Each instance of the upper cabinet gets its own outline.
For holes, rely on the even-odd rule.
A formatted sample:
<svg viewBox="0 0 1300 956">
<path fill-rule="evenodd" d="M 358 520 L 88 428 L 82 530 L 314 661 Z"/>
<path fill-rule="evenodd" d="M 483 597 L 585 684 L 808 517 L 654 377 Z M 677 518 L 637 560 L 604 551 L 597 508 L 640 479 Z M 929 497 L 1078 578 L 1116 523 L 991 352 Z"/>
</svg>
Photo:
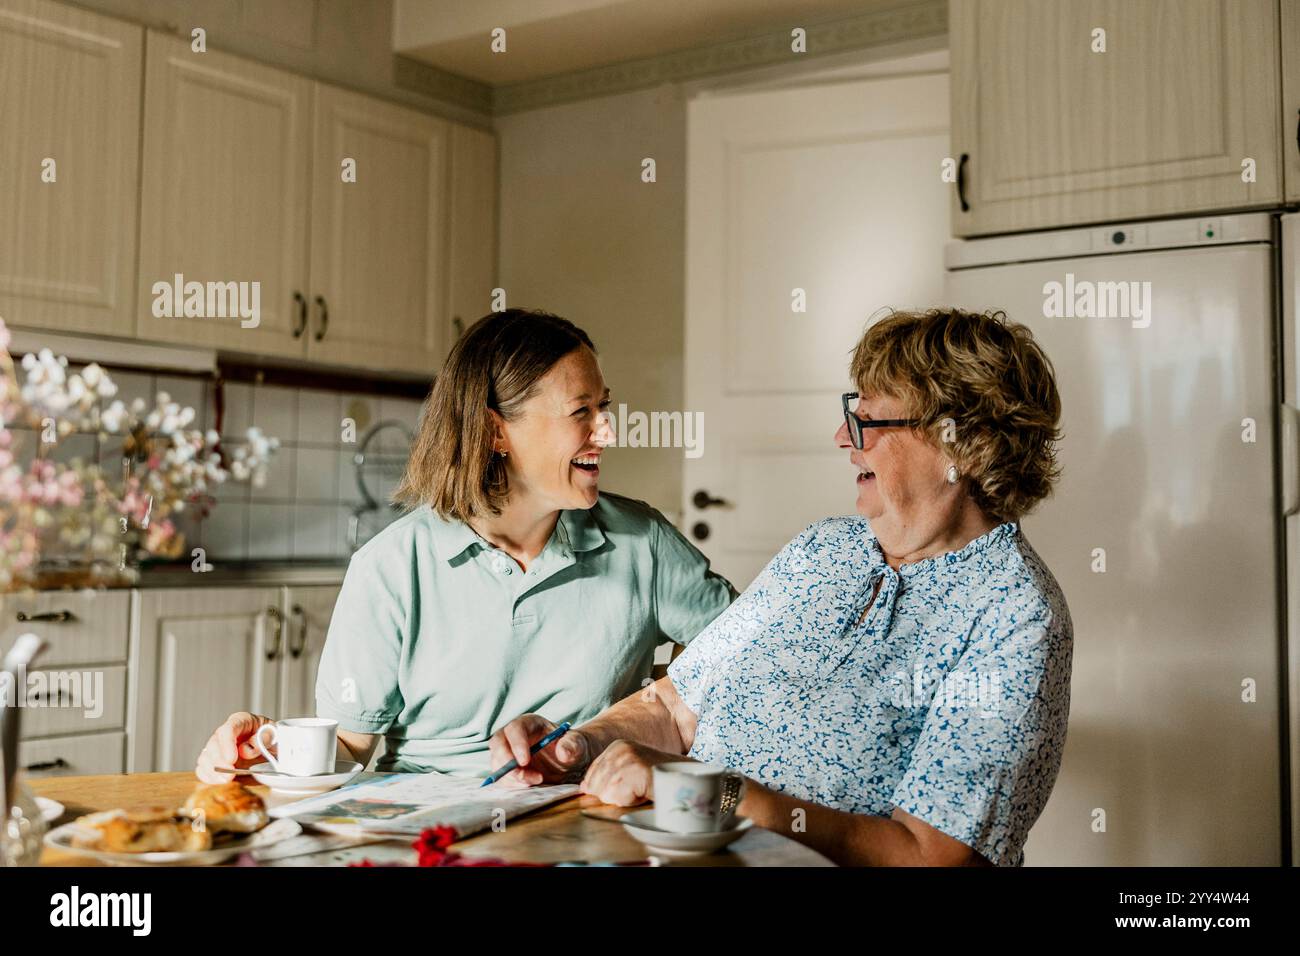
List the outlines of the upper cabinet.
<svg viewBox="0 0 1300 956">
<path fill-rule="evenodd" d="M 144 31 L 140 27 L 42 0 L 6 0 L 0 7 L 0 116 L 5 121 L 0 150 L 0 316 L 12 325 L 111 335 L 131 334 L 134 323 L 140 90 Z"/>
<path fill-rule="evenodd" d="M 143 338 L 263 354 L 299 357 L 304 355 L 308 272 L 311 81 L 219 52 L 194 53 L 186 40 L 150 32 L 145 95 L 141 204 L 138 334 Z M 245 283 L 247 314 L 258 308 L 255 318 L 243 318 L 238 308 L 218 307 L 186 310 L 176 299 L 177 275 L 183 293 L 185 283 Z M 172 291 L 153 291 L 159 282 Z"/>
<path fill-rule="evenodd" d="M 495 139 L 422 113 L 217 52 L 195 53 L 185 40 L 150 32 L 145 98 L 139 326 L 141 337 L 376 371 L 435 375 L 452 340 L 451 297 L 486 303 L 495 271 Z M 253 294 L 251 282 L 259 282 L 260 318 L 228 306 L 221 315 L 208 308 L 189 315 L 174 292 L 192 282 Z M 468 157 L 452 175 L 452 149 Z"/>
<path fill-rule="evenodd" d="M 496 270 L 496 142 L 493 135 L 218 51 L 195 52 L 188 40 L 40 0 L 0 0 L 0 112 L 6 123 L 0 146 L 0 315 L 15 326 L 123 336 L 361 371 L 433 377 L 460 327 L 488 311 Z"/>
<path fill-rule="evenodd" d="M 446 121 L 318 83 L 315 104 L 311 225 L 312 320 L 307 344 L 309 356 L 322 361 L 435 374 L 447 346 L 447 281 L 449 125 Z"/>
<path fill-rule="evenodd" d="M 1205 211 L 1274 205 L 1282 201 L 1282 139 L 1279 119 L 1278 0 L 968 0 L 949 0 L 952 92 L 952 156 L 959 162 L 952 217 L 956 234 L 964 236 Z"/>
<path fill-rule="evenodd" d="M 1282 128 L 1286 201 L 1291 202 L 1300 201 L 1300 4 L 1293 0 L 1281 0 L 1280 17 L 1283 82 L 1282 93 Z"/>
</svg>

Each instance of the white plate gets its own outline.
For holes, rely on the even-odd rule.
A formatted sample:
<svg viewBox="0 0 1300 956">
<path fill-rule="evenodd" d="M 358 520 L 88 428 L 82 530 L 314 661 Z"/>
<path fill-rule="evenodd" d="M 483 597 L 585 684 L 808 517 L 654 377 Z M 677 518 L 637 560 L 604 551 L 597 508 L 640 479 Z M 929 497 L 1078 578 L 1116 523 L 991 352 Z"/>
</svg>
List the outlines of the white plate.
<svg viewBox="0 0 1300 956">
<path fill-rule="evenodd" d="M 60 803 L 49 798 L 37 795 L 35 799 L 43 819 L 47 824 L 52 823 L 64 814 L 66 808 Z"/>
<path fill-rule="evenodd" d="M 739 816 L 731 829 L 720 831 L 696 833 L 676 833 L 657 829 L 654 824 L 654 809 L 650 808 L 627 813 L 618 819 L 627 832 L 646 847 L 666 856 L 687 857 L 703 855 L 715 852 L 736 840 L 753 827 L 753 821 Z"/>
<path fill-rule="evenodd" d="M 335 766 L 335 772 L 326 774 L 298 777 L 264 773 L 275 769 L 267 762 L 260 763 L 247 768 L 247 772 L 251 774 L 258 783 L 270 787 L 274 792 L 294 794 L 310 794 L 323 793 L 344 786 L 364 769 L 363 765 L 354 761 L 338 760 Z"/>
<path fill-rule="evenodd" d="M 72 844 L 72 837 L 85 830 L 74 822 L 56 828 L 46 835 L 44 843 L 58 849 L 92 858 L 112 865 L 129 866 L 204 866 L 223 862 L 245 851 L 272 845 L 303 833 L 301 826 L 291 818 L 281 818 L 272 822 L 260 830 L 213 849 L 201 851 L 129 853 L 101 851 L 77 847 Z"/>
</svg>

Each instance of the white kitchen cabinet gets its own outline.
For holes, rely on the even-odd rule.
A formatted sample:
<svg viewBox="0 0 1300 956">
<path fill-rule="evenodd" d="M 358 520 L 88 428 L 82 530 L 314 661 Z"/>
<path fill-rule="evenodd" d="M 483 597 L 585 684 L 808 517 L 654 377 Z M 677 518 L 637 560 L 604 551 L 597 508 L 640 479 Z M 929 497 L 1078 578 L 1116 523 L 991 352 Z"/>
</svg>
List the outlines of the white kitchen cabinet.
<svg viewBox="0 0 1300 956">
<path fill-rule="evenodd" d="M 960 164 L 951 215 L 956 235 L 964 236 L 1276 204 L 1282 199 L 1282 139 L 1279 119 L 1278 0 L 951 0 L 949 7 L 952 84 L 952 156 Z M 1254 182 L 1243 181 L 1243 164 L 1253 160 Z M 1101 37 L 1104 30 L 1105 52 L 1093 52 Z"/>
<path fill-rule="evenodd" d="M 145 589 L 141 594 L 131 666 L 131 696 L 133 703 L 128 751 L 128 770 L 134 772 L 187 770 L 194 767 L 198 754 L 211 734 L 232 712 L 276 713 L 281 662 L 288 638 L 282 607 L 282 590 L 274 587 L 241 588 L 215 587 Z"/>
<path fill-rule="evenodd" d="M 45 0 L 0 0 L 0 115 L 3 119 L 0 156 L 0 316 L 11 326 L 112 335 L 130 335 L 134 325 L 140 96 L 143 32 L 140 27 Z"/>
<path fill-rule="evenodd" d="M 71 774 L 119 773 L 124 769 L 126 715 L 129 702 L 127 669 L 131 595 L 128 591 L 83 590 L 0 594 L 0 655 L 9 649 L 20 634 L 32 632 L 44 638 L 47 645 L 21 687 L 25 709 L 21 715 L 19 752 L 20 768 L 31 777 Z M 46 675 L 43 687 L 31 681 L 38 672 Z"/>
<path fill-rule="evenodd" d="M 490 132 L 457 125 L 452 128 L 451 140 L 450 241 L 448 280 L 448 309 L 452 326 L 449 341 L 453 342 L 464 330 L 491 311 L 493 290 L 497 284 L 497 201 L 498 189 L 497 140 Z"/>
<path fill-rule="evenodd" d="M 317 83 L 313 140 L 314 161 L 311 242 L 312 319 L 308 344 L 308 356 L 322 362 L 434 374 L 446 348 L 446 253 L 449 125 L 446 121 L 351 92 Z"/>
<path fill-rule="evenodd" d="M 130 669 L 133 706 L 130 719 L 129 766 L 132 772 L 170 771 L 191 769 L 211 733 L 233 712 L 245 711 L 277 718 L 315 715 L 315 678 L 339 587 L 333 585 L 282 587 L 235 587 L 216 585 L 206 588 L 142 589 Z"/>
<path fill-rule="evenodd" d="M 312 82 L 296 75 L 215 51 L 194 53 L 188 40 L 149 31 L 145 88 L 137 335 L 145 339 L 276 356 L 302 357 L 305 353 L 308 283 L 308 219 Z M 258 325 L 240 316 L 186 316 L 173 300 L 172 315 L 157 315 L 155 283 L 175 284 L 177 274 L 189 283 L 258 283 Z"/>
<path fill-rule="evenodd" d="M 340 589 L 335 586 L 287 587 L 283 600 L 286 609 L 287 645 L 281 668 L 279 705 L 275 715 L 279 717 L 315 715 L 315 682 L 330 620 Z"/>
<path fill-rule="evenodd" d="M 121 732 L 65 736 L 19 741 L 19 765 L 25 777 L 32 778 L 77 775 L 112 774 L 125 772 L 125 734 Z"/>
<path fill-rule="evenodd" d="M 490 133 L 461 128 L 445 120 L 219 52 L 194 53 L 188 40 L 150 31 L 145 93 L 137 331 L 139 338 L 207 346 L 234 353 L 285 358 L 328 366 L 433 377 L 452 340 L 454 307 L 486 313 L 495 272 L 495 140 Z M 185 316 L 172 295 L 171 315 L 154 284 L 177 282 L 222 284 L 258 283 L 258 325 L 242 315 Z M 452 148 L 462 158 L 453 183 Z"/>
<path fill-rule="evenodd" d="M 1288 203 L 1300 201 L 1300 4 L 1295 0 L 1280 0 L 1281 53 L 1283 86 L 1282 91 L 1282 146 L 1284 161 L 1285 196 Z"/>
</svg>

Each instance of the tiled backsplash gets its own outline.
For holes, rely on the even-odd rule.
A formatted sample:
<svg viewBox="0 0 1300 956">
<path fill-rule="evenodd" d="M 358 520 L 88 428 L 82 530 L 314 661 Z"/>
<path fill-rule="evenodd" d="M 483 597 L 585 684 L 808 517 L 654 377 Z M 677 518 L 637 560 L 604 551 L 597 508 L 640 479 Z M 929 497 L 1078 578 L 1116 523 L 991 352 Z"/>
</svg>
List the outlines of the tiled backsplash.
<svg viewBox="0 0 1300 956">
<path fill-rule="evenodd" d="M 189 548 L 203 546 L 209 562 L 298 559 L 342 559 L 350 555 L 349 526 L 354 514 L 366 508 L 357 481 L 354 458 L 370 427 L 381 421 L 396 420 L 415 433 L 422 403 L 414 399 L 301 388 L 225 382 L 221 438 L 228 448 L 243 442 L 250 424 L 281 441 L 261 487 L 230 481 L 211 490 L 217 502 L 206 519 L 180 521 Z M 216 426 L 215 383 L 201 378 L 161 374 L 153 375 L 109 368 L 109 372 L 119 389 L 117 397 L 128 403 L 139 396 L 151 405 L 156 392 L 167 392 L 174 402 L 197 409 L 194 427 L 206 430 Z M 99 460 L 104 467 L 115 466 L 119 443 L 99 442 L 93 434 L 76 434 L 63 440 L 54 454 L 58 459 Z M 388 509 L 363 513 L 358 527 L 362 542 L 398 515 Z M 405 439 L 396 432 L 383 449 L 397 471 L 407 451 Z M 395 474 L 371 483 L 375 498 L 385 503 L 395 484 Z M 15 428 L 17 454 L 35 448 L 37 436 Z M 355 441 L 345 441 L 344 419 L 355 421 Z"/>
<path fill-rule="evenodd" d="M 350 554 L 349 522 L 364 506 L 353 459 L 370 426 L 382 421 L 399 421 L 414 434 L 422 405 L 418 400 L 282 387 L 226 383 L 222 441 L 239 442 L 250 424 L 256 424 L 266 435 L 280 438 L 281 445 L 260 488 L 244 483 L 226 483 L 216 493 L 218 504 L 203 525 L 199 538 L 211 559 L 341 558 Z M 366 512 L 361 522 L 362 541 L 396 516 L 396 512 Z M 395 486 L 395 480 L 382 480 L 373 484 L 371 493 L 383 504 Z M 344 419 L 355 421 L 355 439 L 345 442 Z M 406 441 L 384 448 L 386 454 L 406 455 Z M 208 426 L 216 423 L 208 385 Z M 170 381 L 159 376 L 157 388 L 166 388 Z"/>
</svg>

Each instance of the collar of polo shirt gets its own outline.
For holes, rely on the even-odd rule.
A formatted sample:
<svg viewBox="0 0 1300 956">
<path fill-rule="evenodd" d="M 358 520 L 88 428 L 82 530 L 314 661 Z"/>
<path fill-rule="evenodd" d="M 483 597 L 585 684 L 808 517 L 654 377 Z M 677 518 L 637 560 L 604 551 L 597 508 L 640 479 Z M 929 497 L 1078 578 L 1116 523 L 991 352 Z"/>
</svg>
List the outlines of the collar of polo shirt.
<svg viewBox="0 0 1300 956">
<path fill-rule="evenodd" d="M 482 538 L 466 523 L 456 519 L 440 519 L 435 516 L 434 527 L 434 548 L 439 558 L 449 562 L 457 558 L 473 545 L 483 546 Z M 591 551 L 601 546 L 606 540 L 604 533 L 588 509 L 561 510 L 559 521 L 567 541 L 575 553 Z"/>
</svg>

